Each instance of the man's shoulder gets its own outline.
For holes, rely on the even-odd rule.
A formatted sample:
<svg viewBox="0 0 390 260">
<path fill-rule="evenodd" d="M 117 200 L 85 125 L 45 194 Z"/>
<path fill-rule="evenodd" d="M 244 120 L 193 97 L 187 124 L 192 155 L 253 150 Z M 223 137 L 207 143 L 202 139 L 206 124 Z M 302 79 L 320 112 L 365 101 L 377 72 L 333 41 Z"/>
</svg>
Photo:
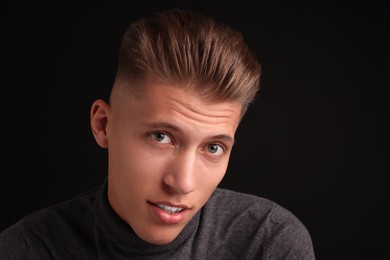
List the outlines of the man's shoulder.
<svg viewBox="0 0 390 260">
<path fill-rule="evenodd" d="M 251 255 L 262 256 L 267 255 L 273 259 L 279 259 L 280 255 L 288 249 L 290 254 L 294 254 L 299 257 L 293 259 L 314 259 L 312 249 L 311 239 L 307 229 L 300 220 L 289 210 L 277 203 L 269 199 L 255 195 L 226 189 L 218 188 L 214 192 L 205 206 L 203 212 L 204 227 L 213 230 L 213 237 L 217 236 L 220 241 L 224 240 L 234 255 Z"/>
<path fill-rule="evenodd" d="M 252 194 L 241 192 L 223 188 L 217 188 L 208 201 L 208 205 L 217 209 L 218 210 L 239 211 L 246 209 L 251 209 L 258 212 L 260 215 L 267 214 L 275 208 L 282 207 L 270 199 L 269 199 Z"/>
<path fill-rule="evenodd" d="M 27 215 L 22 219 L 19 223 L 26 225 L 35 224 L 42 224 L 46 225 L 52 223 L 52 221 L 56 219 L 58 220 L 62 218 L 70 220 L 73 218 L 81 219 L 79 217 L 86 214 L 88 212 L 93 211 L 94 204 L 97 192 L 99 188 L 97 187 L 81 193 L 71 198 L 46 207 L 38 210 Z M 48 221 L 42 221 L 46 219 Z"/>
<path fill-rule="evenodd" d="M 210 198 L 207 207 L 212 208 L 214 212 L 218 212 L 218 216 L 220 219 L 222 211 L 224 212 L 223 216 L 232 217 L 248 217 L 253 220 L 267 220 L 267 225 L 273 225 L 289 223 L 295 225 L 301 226 L 302 224 L 295 214 L 294 214 L 288 209 L 276 202 L 270 199 L 256 195 L 232 190 L 221 188 L 217 188 Z M 256 224 L 256 222 L 252 220 L 252 223 Z"/>
<path fill-rule="evenodd" d="M 218 196 L 222 197 L 226 199 L 235 200 L 247 199 L 251 202 L 263 202 L 267 203 L 271 202 L 272 204 L 272 201 L 263 197 L 261 197 L 257 195 L 252 194 L 238 191 L 230 189 L 217 187 L 219 188 L 216 188 L 213 194 L 212 193 L 212 197 L 218 197 Z"/>
<path fill-rule="evenodd" d="M 17 222 L 7 228 L 0 233 L 0 256 L 4 257 L 11 254 L 15 256 L 25 254 L 27 249 L 31 255 L 39 252 L 44 252 L 43 248 L 51 247 L 54 241 L 67 243 L 66 238 L 73 238 L 78 236 L 73 236 L 72 232 L 79 232 L 93 225 L 94 212 L 94 203 L 98 187 L 82 193 L 72 198 L 38 210 L 28 214 Z M 30 252 L 33 248 L 35 252 Z M 14 257 L 13 259 L 22 259 Z"/>
</svg>

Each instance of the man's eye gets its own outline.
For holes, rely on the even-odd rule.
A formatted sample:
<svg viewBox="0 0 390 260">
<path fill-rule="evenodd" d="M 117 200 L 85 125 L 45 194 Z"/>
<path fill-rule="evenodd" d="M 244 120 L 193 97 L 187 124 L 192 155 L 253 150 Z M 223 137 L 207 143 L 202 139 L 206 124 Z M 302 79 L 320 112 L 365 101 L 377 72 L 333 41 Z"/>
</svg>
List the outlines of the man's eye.
<svg viewBox="0 0 390 260">
<path fill-rule="evenodd" d="M 167 134 L 159 132 L 155 132 L 157 133 L 151 133 L 150 135 L 153 139 L 155 141 L 159 143 L 167 144 L 172 143 L 172 142 L 171 138 Z"/>
<path fill-rule="evenodd" d="M 222 155 L 224 152 L 224 150 L 222 146 L 218 144 L 208 144 L 207 147 L 207 151 L 211 154 L 218 156 L 218 155 Z"/>
</svg>

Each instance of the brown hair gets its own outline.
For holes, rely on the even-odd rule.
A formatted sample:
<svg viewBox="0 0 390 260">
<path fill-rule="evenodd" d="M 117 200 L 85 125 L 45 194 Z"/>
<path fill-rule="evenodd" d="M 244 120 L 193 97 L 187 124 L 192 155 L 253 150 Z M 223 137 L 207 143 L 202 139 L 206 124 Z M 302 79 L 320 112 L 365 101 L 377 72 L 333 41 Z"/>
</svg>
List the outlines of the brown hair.
<svg viewBox="0 0 390 260">
<path fill-rule="evenodd" d="M 237 101 L 242 103 L 244 112 L 253 100 L 260 86 L 260 66 L 255 56 L 245 43 L 242 34 L 223 24 L 217 22 L 211 17 L 207 17 L 188 10 L 172 9 L 157 14 L 150 18 L 143 18 L 131 24 L 124 35 L 119 54 L 117 79 L 127 84 L 139 82 L 148 77 L 154 78 L 163 82 L 186 87 L 205 98 L 212 100 Z"/>
</svg>

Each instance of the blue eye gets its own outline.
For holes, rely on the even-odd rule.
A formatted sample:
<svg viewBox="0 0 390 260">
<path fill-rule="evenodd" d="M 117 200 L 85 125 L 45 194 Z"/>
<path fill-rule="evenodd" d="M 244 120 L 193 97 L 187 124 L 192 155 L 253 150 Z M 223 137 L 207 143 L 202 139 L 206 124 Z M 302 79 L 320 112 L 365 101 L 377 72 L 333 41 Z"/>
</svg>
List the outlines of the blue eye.
<svg viewBox="0 0 390 260">
<path fill-rule="evenodd" d="M 207 147 L 207 151 L 212 154 L 215 155 L 219 155 L 223 154 L 224 150 L 221 146 L 222 145 L 214 144 L 208 144 Z"/>
<path fill-rule="evenodd" d="M 151 133 L 150 135 L 154 141 L 158 142 L 159 143 L 167 144 L 172 143 L 172 139 L 166 134 L 161 132 L 157 132 L 155 133 Z"/>
</svg>

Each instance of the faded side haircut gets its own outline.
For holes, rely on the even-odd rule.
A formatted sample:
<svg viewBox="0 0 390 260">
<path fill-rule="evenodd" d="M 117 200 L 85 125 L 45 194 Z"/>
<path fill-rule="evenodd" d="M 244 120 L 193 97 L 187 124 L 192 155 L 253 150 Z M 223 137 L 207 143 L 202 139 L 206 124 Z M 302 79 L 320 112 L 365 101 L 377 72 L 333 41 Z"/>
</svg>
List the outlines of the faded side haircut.
<svg viewBox="0 0 390 260">
<path fill-rule="evenodd" d="M 214 18 L 205 16 L 191 11 L 178 9 L 171 9 L 148 18 L 143 18 L 136 22 L 131 23 L 123 38 L 119 53 L 117 79 L 126 85 L 133 87 L 148 78 L 152 78 L 167 83 L 187 88 L 206 99 L 220 101 L 239 101 L 243 106 L 243 111 L 246 111 L 247 106 L 252 102 L 260 86 L 260 73 L 261 67 L 254 54 L 245 43 L 243 35 L 226 25 L 217 22 Z"/>
</svg>

